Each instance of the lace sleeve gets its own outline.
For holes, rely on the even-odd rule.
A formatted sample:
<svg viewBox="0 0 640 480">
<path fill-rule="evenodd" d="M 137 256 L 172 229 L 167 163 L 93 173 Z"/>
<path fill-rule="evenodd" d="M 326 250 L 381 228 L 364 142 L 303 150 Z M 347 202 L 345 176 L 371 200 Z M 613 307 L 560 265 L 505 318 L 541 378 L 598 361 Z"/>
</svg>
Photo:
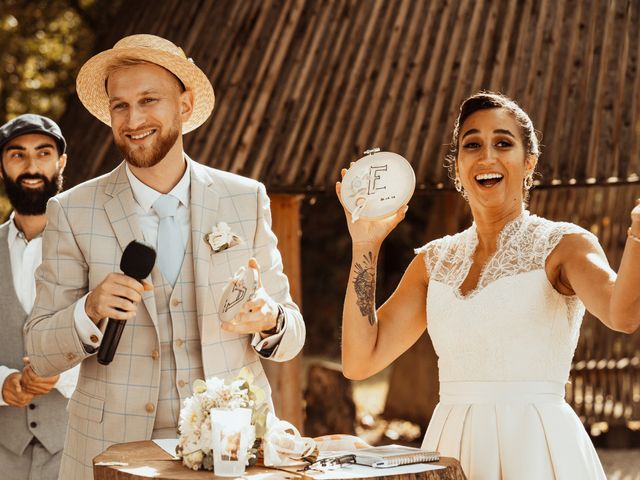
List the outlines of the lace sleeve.
<svg viewBox="0 0 640 480">
<path fill-rule="evenodd" d="M 440 243 L 440 239 L 434 240 L 421 247 L 414 249 L 416 255 L 423 253 L 426 267 L 429 277 L 431 277 L 434 270 L 438 261 L 439 249 Z"/>
<path fill-rule="evenodd" d="M 422 247 L 414 249 L 415 254 L 418 255 L 424 252 L 424 263 L 427 268 L 427 272 L 431 278 L 431 273 L 435 267 L 438 260 L 438 240 L 433 240 Z"/>
<path fill-rule="evenodd" d="M 547 239 L 544 258 L 546 258 L 557 246 L 565 235 L 572 234 L 583 234 L 598 242 L 597 238 L 594 234 L 583 228 L 572 223 L 564 222 L 554 222 L 548 237 Z"/>
</svg>

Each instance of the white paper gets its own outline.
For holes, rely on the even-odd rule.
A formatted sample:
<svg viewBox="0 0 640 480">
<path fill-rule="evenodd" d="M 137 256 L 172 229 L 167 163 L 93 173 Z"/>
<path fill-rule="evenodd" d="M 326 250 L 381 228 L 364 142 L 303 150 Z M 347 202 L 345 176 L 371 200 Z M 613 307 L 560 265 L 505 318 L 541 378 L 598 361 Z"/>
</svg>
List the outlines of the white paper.
<svg viewBox="0 0 640 480">
<path fill-rule="evenodd" d="M 368 478 L 407 474 L 443 469 L 446 467 L 424 463 L 394 467 L 382 468 L 376 468 L 354 464 L 345 465 L 339 468 L 321 473 L 317 473 L 312 470 L 306 470 L 304 474 L 320 480 L 330 480 L 348 478 Z"/>
<path fill-rule="evenodd" d="M 153 439 L 152 441 L 170 455 L 174 459 L 179 459 L 176 456 L 176 447 L 178 443 L 178 439 L 177 438 L 173 439 Z"/>
</svg>

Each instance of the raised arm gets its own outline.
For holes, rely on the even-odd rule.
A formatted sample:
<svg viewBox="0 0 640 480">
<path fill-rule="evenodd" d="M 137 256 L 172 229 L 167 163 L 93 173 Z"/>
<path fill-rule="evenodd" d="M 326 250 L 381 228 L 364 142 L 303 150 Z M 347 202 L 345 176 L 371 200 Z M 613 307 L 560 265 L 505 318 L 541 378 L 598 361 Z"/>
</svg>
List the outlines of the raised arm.
<svg viewBox="0 0 640 480">
<path fill-rule="evenodd" d="M 611 329 L 632 334 L 640 325 L 640 200 L 631 213 L 632 222 L 617 276 L 610 266 L 603 250 L 595 238 L 585 235 L 567 235 L 558 246 L 558 270 L 557 281 L 560 291 L 564 293 L 575 293 L 583 302 L 587 309 Z"/>
<path fill-rule="evenodd" d="M 348 211 L 345 212 L 353 244 L 351 269 L 344 302 L 342 325 L 342 363 L 344 376 L 353 379 L 361 379 L 366 378 L 380 371 L 411 346 L 426 329 L 426 309 L 427 275 L 423 255 L 416 256 L 407 269 L 399 285 L 387 302 L 376 311 L 375 292 L 379 251 L 383 240 L 404 217 L 406 210 L 406 205 L 393 216 L 381 220 L 373 221 L 361 219 L 354 224 Z M 335 188 L 341 200 L 341 186 L 339 182 Z"/>
</svg>

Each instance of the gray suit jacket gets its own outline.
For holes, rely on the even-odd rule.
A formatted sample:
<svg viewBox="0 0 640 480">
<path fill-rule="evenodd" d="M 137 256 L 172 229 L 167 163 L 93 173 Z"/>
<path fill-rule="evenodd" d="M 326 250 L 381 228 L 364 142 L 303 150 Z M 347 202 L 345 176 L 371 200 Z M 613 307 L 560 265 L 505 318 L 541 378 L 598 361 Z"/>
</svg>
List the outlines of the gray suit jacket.
<svg viewBox="0 0 640 480">
<path fill-rule="evenodd" d="M 70 420 L 61 471 L 64 480 L 91 478 L 92 459 L 113 443 L 149 439 L 153 429 L 160 374 L 160 361 L 151 353 L 159 348 L 154 292 L 146 292 L 135 318 L 128 321 L 114 361 L 108 366 L 99 365 L 95 356 L 86 352 L 75 330 L 73 313 L 76 301 L 98 285 L 108 273 L 119 270 L 119 262 L 124 248 L 130 241 L 143 239 L 138 223 L 133 196 L 123 163 L 110 173 L 82 184 L 50 200 L 47 210 L 48 224 L 44 233 L 43 262 L 37 273 L 37 298 L 31 317 L 25 327 L 28 354 L 37 373 L 41 375 L 54 375 L 82 361 L 78 385 L 69 405 Z M 290 297 L 288 281 L 282 270 L 282 262 L 271 227 L 269 201 L 263 185 L 253 180 L 209 168 L 189 160 L 191 178 L 190 207 L 197 315 L 200 332 L 203 364 L 206 376 L 226 376 L 246 366 L 252 370 L 257 383 L 271 393 L 258 354 L 250 345 L 250 335 L 239 335 L 221 330 L 217 308 L 223 288 L 236 270 L 254 255 L 261 267 L 263 284 L 268 293 L 284 307 L 287 327 L 280 343 L 269 359 L 279 361 L 289 360 L 299 352 L 304 343 L 305 329 L 301 315 Z M 203 237 L 221 220 L 243 239 L 242 244 L 214 254 Z"/>
</svg>

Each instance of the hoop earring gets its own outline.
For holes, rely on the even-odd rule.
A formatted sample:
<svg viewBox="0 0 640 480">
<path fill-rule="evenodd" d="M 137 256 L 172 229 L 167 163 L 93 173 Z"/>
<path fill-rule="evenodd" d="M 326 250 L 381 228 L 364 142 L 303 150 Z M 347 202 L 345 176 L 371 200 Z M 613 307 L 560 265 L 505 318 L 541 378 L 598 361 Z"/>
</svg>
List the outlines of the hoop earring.
<svg viewBox="0 0 640 480">
<path fill-rule="evenodd" d="M 528 191 L 529 190 L 533 187 L 533 173 L 531 173 L 525 177 L 523 182 L 524 188 L 524 189 Z"/>
</svg>

